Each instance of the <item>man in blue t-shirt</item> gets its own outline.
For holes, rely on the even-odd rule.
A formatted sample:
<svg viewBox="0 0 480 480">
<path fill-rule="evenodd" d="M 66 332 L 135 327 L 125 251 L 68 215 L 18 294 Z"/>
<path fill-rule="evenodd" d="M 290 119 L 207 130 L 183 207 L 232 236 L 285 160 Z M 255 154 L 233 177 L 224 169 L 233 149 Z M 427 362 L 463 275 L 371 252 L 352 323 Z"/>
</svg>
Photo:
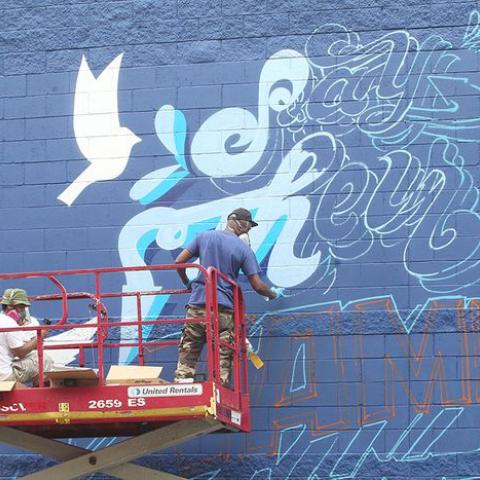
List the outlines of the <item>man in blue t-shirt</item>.
<svg viewBox="0 0 480 480">
<path fill-rule="evenodd" d="M 253 227 L 258 225 L 252 218 L 251 214 L 247 209 L 237 208 L 228 217 L 226 230 L 220 231 L 209 231 L 201 233 L 179 254 L 176 260 L 177 264 L 188 263 L 192 257 L 198 257 L 201 265 L 206 268 L 214 267 L 232 279 L 237 280 L 240 270 L 246 275 L 252 287 L 257 293 L 270 299 L 278 298 L 276 291 L 268 287 L 259 277 L 260 269 L 252 249 L 241 240 L 239 236 L 247 233 Z M 205 326 L 201 323 L 187 323 L 184 327 L 179 347 L 179 357 L 175 377 L 175 382 L 184 382 L 193 381 L 197 362 L 206 339 Z M 233 293 L 230 284 L 218 277 L 219 338 L 229 343 L 233 342 L 234 321 L 233 314 Z M 177 269 L 178 273 L 185 285 L 191 285 L 192 292 L 187 307 L 186 318 L 205 317 L 205 288 L 203 275 L 200 271 L 196 279 L 190 282 L 184 269 Z M 220 349 L 220 374 L 222 384 L 228 385 L 231 367 L 231 351 L 226 349 Z"/>
</svg>

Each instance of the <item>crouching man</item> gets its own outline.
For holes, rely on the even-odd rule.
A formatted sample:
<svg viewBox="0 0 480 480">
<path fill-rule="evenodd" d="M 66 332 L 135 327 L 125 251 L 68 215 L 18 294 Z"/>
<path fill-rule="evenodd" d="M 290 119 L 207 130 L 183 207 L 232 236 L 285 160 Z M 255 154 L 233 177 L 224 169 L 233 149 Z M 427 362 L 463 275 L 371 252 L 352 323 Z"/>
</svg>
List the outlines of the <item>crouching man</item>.
<svg viewBox="0 0 480 480">
<path fill-rule="evenodd" d="M 23 383 L 32 382 L 33 386 L 38 386 L 39 368 L 39 362 L 37 348 L 37 339 L 35 331 L 23 331 L 19 329 L 15 331 L 0 331 L 0 381 L 13 380 Z M 15 288 L 6 289 L 1 300 L 2 310 L 0 314 L 0 328 L 9 328 L 38 325 L 38 322 L 30 324 L 27 307 L 31 305 L 25 290 Z M 44 371 L 50 370 L 54 362 L 44 351 Z M 42 331 L 42 339 L 45 335 L 45 331 Z"/>
</svg>

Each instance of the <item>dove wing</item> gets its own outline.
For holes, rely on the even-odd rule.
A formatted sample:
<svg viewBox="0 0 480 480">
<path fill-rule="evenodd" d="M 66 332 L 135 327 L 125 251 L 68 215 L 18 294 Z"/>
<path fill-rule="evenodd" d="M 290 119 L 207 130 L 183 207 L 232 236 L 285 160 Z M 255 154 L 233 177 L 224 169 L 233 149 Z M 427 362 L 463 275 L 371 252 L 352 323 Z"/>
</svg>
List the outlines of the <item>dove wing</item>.
<svg viewBox="0 0 480 480">
<path fill-rule="evenodd" d="M 104 103 L 104 112 L 111 114 L 110 133 L 118 134 L 120 127 L 120 123 L 118 110 L 118 87 L 120 67 L 123 56 L 123 54 L 120 54 L 114 59 L 100 75 L 98 79 L 102 87 L 105 86 L 107 92 L 103 95 Z"/>
<path fill-rule="evenodd" d="M 107 137 L 118 135 L 120 128 L 120 123 L 118 109 L 118 90 L 119 72 L 123 54 L 120 54 L 111 62 L 99 76 L 95 78 L 84 56 L 82 58 L 81 64 L 77 78 L 74 103 L 74 130 L 78 145 L 84 156 L 90 160 L 89 137 Z"/>
</svg>

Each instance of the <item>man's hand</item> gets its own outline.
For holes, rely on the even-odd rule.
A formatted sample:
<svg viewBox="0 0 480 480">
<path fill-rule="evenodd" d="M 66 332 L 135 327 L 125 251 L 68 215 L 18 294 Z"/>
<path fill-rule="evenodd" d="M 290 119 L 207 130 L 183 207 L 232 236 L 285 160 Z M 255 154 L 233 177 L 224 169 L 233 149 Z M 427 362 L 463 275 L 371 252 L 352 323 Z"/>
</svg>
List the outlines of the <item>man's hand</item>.
<svg viewBox="0 0 480 480">
<path fill-rule="evenodd" d="M 273 299 L 277 299 L 281 297 L 285 297 L 284 292 L 285 289 L 280 287 L 271 287 L 271 291 L 276 295 Z"/>
</svg>

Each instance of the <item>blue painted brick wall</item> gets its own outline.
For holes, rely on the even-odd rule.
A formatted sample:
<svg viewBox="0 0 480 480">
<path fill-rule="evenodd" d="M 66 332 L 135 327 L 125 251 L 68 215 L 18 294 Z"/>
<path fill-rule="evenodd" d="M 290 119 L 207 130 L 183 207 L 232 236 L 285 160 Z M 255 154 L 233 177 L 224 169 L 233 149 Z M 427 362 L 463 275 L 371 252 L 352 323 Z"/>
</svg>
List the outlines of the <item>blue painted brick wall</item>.
<svg viewBox="0 0 480 480">
<path fill-rule="evenodd" d="M 347 0 L 116 0 L 3 0 L 0 5 L 0 271 L 13 272 L 172 262 L 181 247 L 179 226 L 191 233 L 221 227 L 229 211 L 240 205 L 251 209 L 260 225 L 250 236 L 266 282 L 285 289 L 285 298 L 267 304 L 253 292 L 244 277 L 250 338 L 267 365 L 261 371 L 251 370 L 252 434 L 212 435 L 140 460 L 143 464 L 191 479 L 436 479 L 480 478 L 478 403 L 480 397 L 478 284 L 480 277 L 479 154 L 480 120 L 480 15 L 477 1 Z M 48 464 L 51 460 L 4 446 L 0 452 L 0 479 L 17 478 Z M 126 168 L 94 181 L 68 202 L 61 196 L 95 160 L 104 161 L 107 151 Z M 163 313 L 182 315 L 183 303 L 171 300 Z M 76 441 L 88 448 L 105 446 L 106 439 Z M 164 374 L 172 375 L 176 356 L 169 351 Z M 122 151 L 121 135 L 140 140 Z M 113 305 L 111 315 L 121 318 L 122 305 Z M 168 177 L 176 166 L 177 181 Z"/>
</svg>

